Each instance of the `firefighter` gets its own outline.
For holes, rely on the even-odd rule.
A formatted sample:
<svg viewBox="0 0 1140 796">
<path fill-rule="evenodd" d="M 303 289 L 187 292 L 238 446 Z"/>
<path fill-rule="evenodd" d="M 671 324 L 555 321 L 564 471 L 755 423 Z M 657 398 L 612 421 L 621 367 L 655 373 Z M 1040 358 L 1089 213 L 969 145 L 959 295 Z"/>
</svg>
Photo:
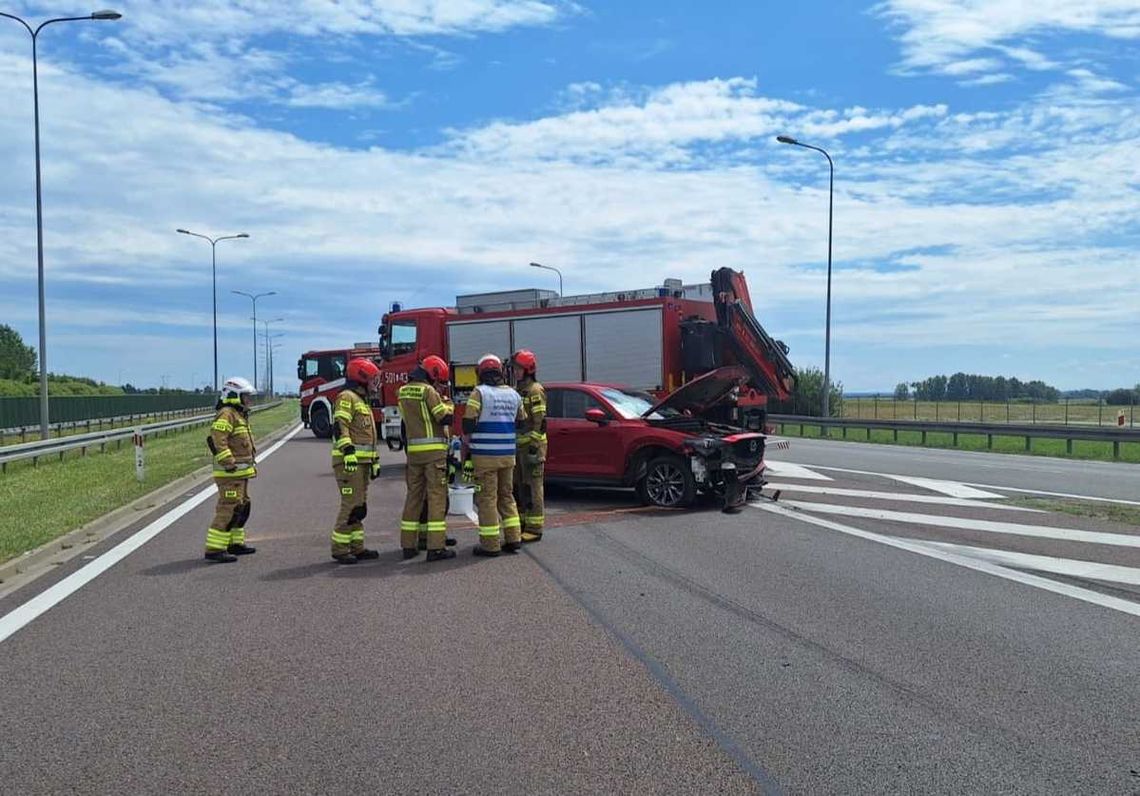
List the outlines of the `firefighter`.
<svg viewBox="0 0 1140 796">
<path fill-rule="evenodd" d="M 522 400 L 526 423 L 517 436 L 515 482 L 518 493 L 523 526 L 521 538 L 524 543 L 538 542 L 542 537 L 544 522 L 544 472 L 547 450 L 546 419 L 547 408 L 545 390 L 537 380 L 537 359 L 533 352 L 522 348 L 512 356 L 513 373 L 517 390 Z"/>
<path fill-rule="evenodd" d="M 340 495 L 340 508 L 331 537 L 332 558 L 342 565 L 379 558 L 378 551 L 364 548 L 364 533 L 362 521 L 367 515 L 367 492 L 369 481 L 379 476 L 376 426 L 367 396 L 375 390 L 375 381 L 380 371 L 376 364 L 364 358 L 356 358 L 347 362 L 345 387 L 338 396 L 334 412 L 332 464 Z"/>
<path fill-rule="evenodd" d="M 513 494 L 513 477 L 516 447 L 515 442 L 517 430 L 524 422 L 522 400 L 516 391 L 504 383 L 503 363 L 496 355 L 486 354 L 477 363 L 478 386 L 473 389 L 466 405 L 462 431 L 467 435 L 475 485 L 475 500 L 478 516 L 479 545 L 472 551 L 479 556 L 496 557 L 503 551 L 516 554 L 521 546 L 521 524 Z M 505 538 L 505 545 L 500 541 L 500 533 Z"/>
<path fill-rule="evenodd" d="M 249 400 L 257 391 L 245 378 L 235 377 L 226 380 L 220 393 L 210 434 L 207 438 L 207 445 L 213 455 L 213 474 L 219 495 L 214 517 L 206 535 L 205 557 L 208 561 L 227 563 L 237 561 L 237 556 L 255 553 L 255 548 L 245 544 L 245 524 L 251 514 L 251 502 L 248 489 L 248 480 L 256 476 L 255 457 L 256 453 L 248 421 Z"/>
<path fill-rule="evenodd" d="M 448 443 L 446 430 L 454 414 L 454 406 L 441 398 L 436 388 L 449 380 L 449 368 L 442 358 L 433 355 L 427 357 L 409 375 L 409 382 L 398 391 L 399 411 L 406 432 L 406 499 L 401 521 L 401 545 L 404 559 L 410 559 L 418 555 L 418 540 L 422 518 L 426 524 L 427 562 L 455 558 L 455 552 L 447 549 L 446 524 L 448 468 Z M 421 517 L 426 505 L 426 518 Z"/>
</svg>

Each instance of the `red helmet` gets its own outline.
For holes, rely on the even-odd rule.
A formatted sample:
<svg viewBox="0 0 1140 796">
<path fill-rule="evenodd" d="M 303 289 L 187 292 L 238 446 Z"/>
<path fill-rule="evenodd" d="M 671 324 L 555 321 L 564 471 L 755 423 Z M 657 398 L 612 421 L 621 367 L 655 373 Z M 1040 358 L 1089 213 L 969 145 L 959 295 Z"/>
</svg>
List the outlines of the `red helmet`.
<svg viewBox="0 0 1140 796">
<path fill-rule="evenodd" d="M 375 363 L 370 360 L 362 358 L 355 358 L 348 362 L 346 370 L 346 378 L 355 382 L 366 385 L 372 382 L 380 373 L 380 369 Z"/>
<path fill-rule="evenodd" d="M 446 362 L 440 356 L 432 355 L 427 357 L 422 361 L 421 366 L 432 381 L 439 382 L 444 382 L 448 381 L 450 374 L 449 368 Z"/>
<path fill-rule="evenodd" d="M 537 359 L 535 355 L 532 351 L 525 349 L 520 349 L 513 354 L 512 359 L 512 363 L 522 369 L 524 374 L 531 375 L 535 374 L 537 367 Z"/>
<path fill-rule="evenodd" d="M 501 373 L 503 368 L 502 360 L 494 354 L 485 354 L 479 360 L 477 366 L 477 373 L 481 374 L 492 371 Z"/>
</svg>

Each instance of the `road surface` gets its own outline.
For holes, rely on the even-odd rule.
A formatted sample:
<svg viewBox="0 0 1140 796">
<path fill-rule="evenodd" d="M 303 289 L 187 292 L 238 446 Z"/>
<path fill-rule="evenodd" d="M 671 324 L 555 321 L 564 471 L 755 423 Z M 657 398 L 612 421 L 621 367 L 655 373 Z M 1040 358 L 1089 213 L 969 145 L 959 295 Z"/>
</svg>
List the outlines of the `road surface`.
<svg viewBox="0 0 1140 796">
<path fill-rule="evenodd" d="M 457 528 L 460 557 L 445 564 L 398 560 L 395 540 L 403 477 L 395 456 L 369 498 L 369 540 L 383 549 L 382 560 L 345 569 L 328 561 L 328 525 L 338 501 L 325 443 L 299 435 L 267 459 L 254 486 L 253 556 L 232 565 L 203 565 L 199 552 L 211 506 L 204 502 L 46 612 L 13 630 L 12 612 L 93 563 L 80 558 L 0 601 L 1 777 L 6 792 L 431 793 L 773 793 L 1056 792 L 1140 793 L 1140 582 L 1140 528 L 1011 508 L 1000 491 L 964 487 L 962 480 L 1018 486 L 1034 477 L 1018 457 L 997 456 L 929 464 L 891 459 L 923 451 L 795 441 L 773 464 L 782 499 L 737 514 L 641 511 L 626 493 L 554 493 L 547 536 L 520 555 L 484 561 L 469 555 L 476 535 L 468 522 Z M 1113 496 L 1136 476 L 1125 466 L 1106 465 Z M 88 555 L 96 558 L 161 515 L 161 510 Z M 1083 463 L 1043 462 L 1079 474 Z M 995 463 L 986 478 L 962 476 Z M 817 461 L 861 473 L 812 468 Z"/>
</svg>

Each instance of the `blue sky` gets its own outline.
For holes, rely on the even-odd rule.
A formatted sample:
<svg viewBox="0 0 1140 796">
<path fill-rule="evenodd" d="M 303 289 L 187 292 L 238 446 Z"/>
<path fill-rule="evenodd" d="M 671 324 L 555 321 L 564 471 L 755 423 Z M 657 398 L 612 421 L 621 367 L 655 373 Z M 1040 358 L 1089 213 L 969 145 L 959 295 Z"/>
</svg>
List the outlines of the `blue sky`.
<svg viewBox="0 0 1140 796">
<path fill-rule="evenodd" d="M 781 132 L 827 147 L 837 163 L 832 372 L 849 390 L 870 390 L 953 370 L 1040 378 L 1064 388 L 1140 383 L 1140 165 L 1140 8 L 1134 0 L 895 0 L 806 4 L 664 0 L 602 3 L 553 0 L 304 0 L 276 5 L 259 0 L 120 2 L 121 22 L 58 25 L 40 39 L 50 366 L 54 370 L 147 384 L 205 382 L 211 367 L 209 246 L 173 229 L 253 236 L 219 244 L 219 302 L 223 373 L 251 371 L 248 302 L 228 291 L 279 292 L 259 305 L 263 317 L 282 317 L 278 374 L 289 374 L 300 350 L 369 339 L 387 303 L 448 304 L 457 293 L 551 284 L 526 262 L 545 261 L 564 269 L 567 293 L 651 285 L 670 275 L 696 281 L 724 263 L 746 270 L 764 326 L 788 343 L 797 365 L 822 365 L 827 171 L 822 156 L 774 143 Z M 29 37 L 0 18 L 0 317 L 34 342 L 36 325 Z M 0 8 L 32 19 L 90 11 L 87 6 L 10 3 Z"/>
</svg>

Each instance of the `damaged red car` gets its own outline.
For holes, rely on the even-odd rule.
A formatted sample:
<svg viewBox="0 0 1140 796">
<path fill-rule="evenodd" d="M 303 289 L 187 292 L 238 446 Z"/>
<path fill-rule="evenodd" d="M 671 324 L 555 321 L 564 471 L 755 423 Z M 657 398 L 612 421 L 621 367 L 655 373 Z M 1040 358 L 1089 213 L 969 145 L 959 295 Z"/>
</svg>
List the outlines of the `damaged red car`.
<svg viewBox="0 0 1140 796">
<path fill-rule="evenodd" d="M 547 483 L 581 486 L 633 487 L 645 504 L 670 508 L 687 507 L 703 494 L 715 496 L 726 511 L 738 511 L 747 498 L 748 491 L 763 486 L 765 434 L 747 431 L 715 419 L 729 414 L 723 410 L 748 377 L 743 367 L 730 366 L 711 371 L 679 388 L 660 401 L 647 394 L 618 386 L 588 383 L 546 383 L 548 403 L 548 448 L 546 475 Z"/>
</svg>

